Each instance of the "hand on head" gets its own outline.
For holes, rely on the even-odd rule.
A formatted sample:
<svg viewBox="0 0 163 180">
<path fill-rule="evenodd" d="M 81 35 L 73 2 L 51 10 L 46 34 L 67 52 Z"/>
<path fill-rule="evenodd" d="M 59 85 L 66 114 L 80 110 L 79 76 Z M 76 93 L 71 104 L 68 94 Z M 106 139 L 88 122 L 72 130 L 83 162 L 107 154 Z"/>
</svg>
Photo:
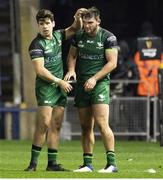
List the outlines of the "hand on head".
<svg viewBox="0 0 163 180">
<path fill-rule="evenodd" d="M 80 19 L 81 18 L 83 14 L 87 12 L 87 9 L 85 8 L 81 8 L 77 10 L 74 16 L 75 20 L 78 19 Z"/>
</svg>

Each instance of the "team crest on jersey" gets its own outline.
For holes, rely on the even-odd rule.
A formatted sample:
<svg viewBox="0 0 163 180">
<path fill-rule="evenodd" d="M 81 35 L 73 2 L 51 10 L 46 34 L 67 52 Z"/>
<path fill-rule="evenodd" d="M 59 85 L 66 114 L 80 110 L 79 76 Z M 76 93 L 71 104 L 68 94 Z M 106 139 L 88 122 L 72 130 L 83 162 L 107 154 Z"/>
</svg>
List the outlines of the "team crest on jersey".
<svg viewBox="0 0 163 180">
<path fill-rule="evenodd" d="M 102 49 L 103 48 L 103 44 L 101 42 L 97 42 L 97 47 L 95 48 Z"/>
<path fill-rule="evenodd" d="M 84 46 L 83 41 L 79 41 L 78 43 L 78 47 L 83 48 Z"/>
</svg>

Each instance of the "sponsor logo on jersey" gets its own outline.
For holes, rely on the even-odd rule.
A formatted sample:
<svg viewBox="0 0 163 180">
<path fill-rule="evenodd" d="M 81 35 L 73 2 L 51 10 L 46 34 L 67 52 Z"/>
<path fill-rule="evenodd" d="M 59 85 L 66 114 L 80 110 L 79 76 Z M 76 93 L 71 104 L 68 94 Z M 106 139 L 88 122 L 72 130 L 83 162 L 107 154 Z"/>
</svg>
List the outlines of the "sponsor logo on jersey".
<svg viewBox="0 0 163 180">
<path fill-rule="evenodd" d="M 48 57 L 44 59 L 45 63 L 46 66 L 48 63 L 52 63 L 56 61 L 60 61 L 62 58 L 62 54 L 60 51 L 58 54 L 51 57 Z"/>
<path fill-rule="evenodd" d="M 38 55 L 42 54 L 43 51 L 40 49 L 33 49 L 29 51 L 29 52 L 31 56 L 34 55 Z"/>
<path fill-rule="evenodd" d="M 51 101 L 45 100 L 44 103 L 47 104 L 51 103 Z"/>
<path fill-rule="evenodd" d="M 104 59 L 104 54 L 97 55 L 99 54 L 93 55 L 87 54 L 79 52 L 79 57 L 85 60 L 100 60 Z"/>
</svg>

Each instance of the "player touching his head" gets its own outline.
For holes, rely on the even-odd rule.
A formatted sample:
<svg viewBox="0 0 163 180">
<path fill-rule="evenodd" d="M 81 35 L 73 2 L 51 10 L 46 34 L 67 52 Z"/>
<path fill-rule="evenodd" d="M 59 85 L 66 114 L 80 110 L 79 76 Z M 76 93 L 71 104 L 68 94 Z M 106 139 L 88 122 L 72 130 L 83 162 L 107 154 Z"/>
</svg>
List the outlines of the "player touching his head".
<svg viewBox="0 0 163 180">
<path fill-rule="evenodd" d="M 109 89 L 110 79 L 109 75 L 112 70 L 117 67 L 117 41 L 115 36 L 110 32 L 100 27 L 100 13 L 98 9 L 92 6 L 82 17 L 83 21 L 83 30 L 78 31 L 73 40 L 72 45 L 71 45 L 68 57 L 68 71 L 64 79 L 68 80 L 73 77 L 75 79 L 77 78 L 77 82 L 75 98 L 75 105 L 77 106 L 79 115 L 82 132 L 81 143 L 82 141 L 83 155 L 83 165 L 78 169 L 74 172 L 93 172 L 92 162 L 94 141 L 94 134 L 93 129 L 95 122 L 99 128 L 102 138 L 106 153 L 106 160 L 107 158 L 106 166 L 97 172 L 104 173 L 110 173 L 118 171 L 115 158 L 114 141 L 114 136 L 108 122 L 109 116 Z M 76 63 L 77 65 L 77 74 L 75 71 Z"/>
</svg>

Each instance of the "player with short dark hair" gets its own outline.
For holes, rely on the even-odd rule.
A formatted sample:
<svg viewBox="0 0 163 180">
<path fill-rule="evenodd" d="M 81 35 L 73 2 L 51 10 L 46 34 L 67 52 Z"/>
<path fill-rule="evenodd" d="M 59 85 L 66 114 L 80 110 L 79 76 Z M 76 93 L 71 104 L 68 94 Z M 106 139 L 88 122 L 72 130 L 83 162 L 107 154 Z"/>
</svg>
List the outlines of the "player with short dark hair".
<svg viewBox="0 0 163 180">
<path fill-rule="evenodd" d="M 83 159 L 83 165 L 78 169 L 73 172 L 93 172 L 92 162 L 94 141 L 94 135 L 93 131 L 94 123 L 96 123 L 100 130 L 103 142 L 106 152 L 106 158 L 107 160 L 106 167 L 97 172 L 104 173 L 110 173 L 118 171 L 116 164 L 114 148 L 114 136 L 112 131 L 108 124 L 109 110 L 109 89 L 110 79 L 109 75 L 112 70 L 117 67 L 117 41 L 115 36 L 110 32 L 100 27 L 100 13 L 98 9 L 92 6 L 82 17 L 83 21 L 83 30 L 80 30 L 75 36 L 71 45 L 68 57 L 68 72 L 64 79 L 68 80 L 73 77 L 75 80 L 77 75 L 77 82 L 75 98 L 75 104 L 78 109 L 81 127 L 82 131 L 82 135 Z M 77 73 L 75 73 L 75 67 L 77 63 Z"/>
<path fill-rule="evenodd" d="M 34 135 L 31 152 L 31 158 L 30 163 L 28 167 L 25 171 L 35 171 L 38 163 L 38 157 L 46 138 L 47 139 L 48 153 L 48 164 L 46 170 L 49 171 L 67 171 L 61 165 L 57 163 L 57 158 L 59 139 L 59 135 L 61 127 L 63 117 L 64 109 L 67 103 L 67 93 L 72 90 L 72 86 L 67 82 L 63 80 L 63 73 L 62 50 L 62 42 L 67 39 L 74 35 L 76 31 L 82 27 L 82 23 L 81 14 L 85 9 L 80 8 L 76 13 L 74 23 L 69 27 L 63 30 L 52 31 L 55 26 L 54 16 L 52 12 L 48 10 L 44 9 L 39 10 L 36 16 L 37 24 L 38 22 L 38 30 L 39 32 L 37 36 L 31 43 L 29 47 L 29 52 L 36 75 L 36 80 L 35 89 L 37 102 L 38 106 L 37 117 L 36 125 Z"/>
</svg>

